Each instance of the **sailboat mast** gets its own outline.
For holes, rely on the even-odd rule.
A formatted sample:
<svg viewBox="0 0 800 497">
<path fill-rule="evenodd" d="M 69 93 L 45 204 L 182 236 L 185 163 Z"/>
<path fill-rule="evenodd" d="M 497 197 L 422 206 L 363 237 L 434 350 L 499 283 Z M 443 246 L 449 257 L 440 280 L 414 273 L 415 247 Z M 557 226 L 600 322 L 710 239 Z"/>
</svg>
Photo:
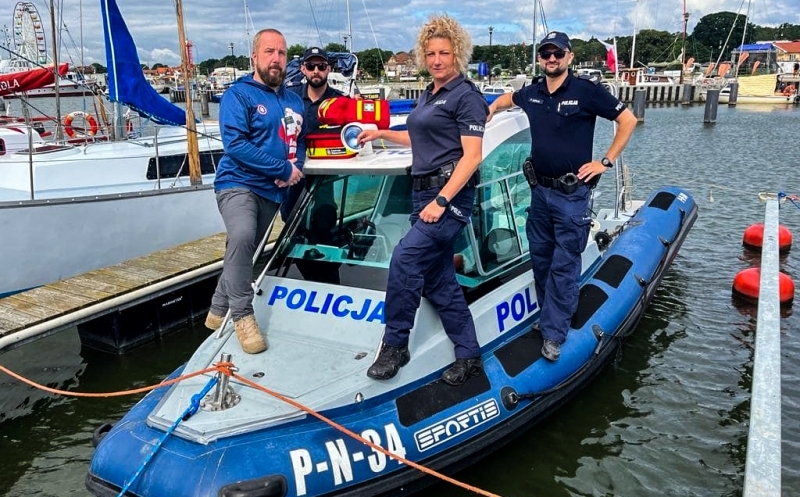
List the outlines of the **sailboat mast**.
<svg viewBox="0 0 800 497">
<path fill-rule="evenodd" d="M 61 126 L 61 117 L 60 96 L 59 92 L 60 88 L 60 74 L 58 69 L 59 65 L 58 52 L 59 43 L 56 37 L 57 31 L 55 21 L 55 12 L 54 1 L 50 0 L 51 35 L 53 50 L 54 78 L 54 91 L 57 123 L 56 128 L 56 141 L 63 141 L 63 130 Z"/>
<path fill-rule="evenodd" d="M 179 44 L 181 52 L 182 68 L 185 80 L 184 84 L 186 108 L 187 150 L 189 162 L 190 181 L 191 185 L 201 185 L 202 181 L 199 157 L 198 141 L 196 131 L 196 126 L 191 95 L 191 77 L 187 51 L 182 10 L 182 0 L 176 0 L 176 9 L 179 38 Z"/>
<path fill-rule="evenodd" d="M 533 23 L 533 27 L 532 34 L 533 38 L 532 47 L 532 75 L 534 78 L 537 74 L 538 65 L 537 64 L 537 28 L 536 23 L 537 15 L 537 11 L 539 0 L 534 3 Z"/>
<path fill-rule="evenodd" d="M 350 43 L 350 47 L 348 51 L 347 47 L 345 47 L 346 51 L 353 53 L 353 45 L 352 30 L 350 10 L 350 5 L 349 0 L 346 0 L 347 22 L 347 33 L 348 39 Z"/>
</svg>

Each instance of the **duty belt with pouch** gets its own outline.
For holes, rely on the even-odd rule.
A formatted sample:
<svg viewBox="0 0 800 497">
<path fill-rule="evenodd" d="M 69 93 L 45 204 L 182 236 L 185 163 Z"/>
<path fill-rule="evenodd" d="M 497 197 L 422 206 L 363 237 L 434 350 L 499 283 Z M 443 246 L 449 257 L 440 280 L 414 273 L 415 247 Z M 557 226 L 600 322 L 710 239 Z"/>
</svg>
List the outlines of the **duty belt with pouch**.
<svg viewBox="0 0 800 497">
<path fill-rule="evenodd" d="M 458 161 L 452 161 L 440 166 L 435 172 L 422 176 L 416 176 L 412 175 L 412 188 L 416 191 L 426 190 L 436 188 L 441 188 L 449 181 Z M 476 186 L 479 182 L 479 175 L 477 170 L 474 175 L 468 181 L 466 186 Z"/>
</svg>

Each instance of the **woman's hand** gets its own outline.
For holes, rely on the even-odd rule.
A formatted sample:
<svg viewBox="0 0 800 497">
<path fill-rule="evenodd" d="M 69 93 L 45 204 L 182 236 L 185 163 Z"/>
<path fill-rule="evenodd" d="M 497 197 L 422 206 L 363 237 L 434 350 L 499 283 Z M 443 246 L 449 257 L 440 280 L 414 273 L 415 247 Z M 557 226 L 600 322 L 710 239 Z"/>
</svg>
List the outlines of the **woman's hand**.
<svg viewBox="0 0 800 497">
<path fill-rule="evenodd" d="M 372 130 L 366 129 L 368 130 L 363 130 L 358 134 L 357 140 L 360 146 L 364 146 L 367 142 L 382 138 L 382 130 Z"/>
<path fill-rule="evenodd" d="M 419 217 L 423 222 L 428 223 L 435 223 L 441 218 L 445 211 L 446 207 L 441 207 L 435 201 L 432 201 L 420 212 Z"/>
</svg>

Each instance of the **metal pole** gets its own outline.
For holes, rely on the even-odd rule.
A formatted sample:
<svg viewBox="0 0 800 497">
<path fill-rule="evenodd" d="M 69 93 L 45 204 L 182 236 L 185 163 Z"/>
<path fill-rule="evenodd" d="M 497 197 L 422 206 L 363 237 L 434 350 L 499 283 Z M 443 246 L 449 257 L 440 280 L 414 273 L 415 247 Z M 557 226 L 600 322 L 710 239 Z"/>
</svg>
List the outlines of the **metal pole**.
<svg viewBox="0 0 800 497">
<path fill-rule="evenodd" d="M 489 83 L 491 86 L 492 74 L 493 70 L 492 63 L 493 59 L 492 54 L 492 41 L 493 25 L 488 28 L 489 32 Z"/>
<path fill-rule="evenodd" d="M 743 496 L 748 497 L 777 497 L 781 495 L 781 340 L 780 321 L 778 221 L 779 213 L 778 200 L 774 196 L 766 201 L 760 277 L 752 384 L 751 412 L 747 448 Z"/>
<path fill-rule="evenodd" d="M 684 0 L 684 13 L 683 15 L 684 19 L 683 36 L 681 58 L 681 68 L 679 82 L 682 85 L 684 81 L 684 76 L 686 56 L 685 52 L 687 31 L 687 26 L 689 17 L 689 13 L 686 10 L 686 0 Z"/>
</svg>

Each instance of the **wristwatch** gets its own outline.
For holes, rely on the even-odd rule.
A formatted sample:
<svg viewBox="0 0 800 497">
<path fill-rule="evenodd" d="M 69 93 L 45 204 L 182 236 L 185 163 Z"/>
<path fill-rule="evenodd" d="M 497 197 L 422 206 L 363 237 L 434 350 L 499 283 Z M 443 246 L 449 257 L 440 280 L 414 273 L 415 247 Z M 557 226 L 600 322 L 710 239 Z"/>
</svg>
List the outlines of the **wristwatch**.
<svg viewBox="0 0 800 497">
<path fill-rule="evenodd" d="M 448 199 L 445 197 L 441 195 L 440 195 L 435 198 L 435 200 L 436 204 L 441 207 L 447 207 L 449 203 Z"/>
<path fill-rule="evenodd" d="M 613 168 L 614 167 L 614 163 L 610 161 L 607 157 L 603 157 L 600 162 L 605 167 L 609 168 Z"/>
</svg>

